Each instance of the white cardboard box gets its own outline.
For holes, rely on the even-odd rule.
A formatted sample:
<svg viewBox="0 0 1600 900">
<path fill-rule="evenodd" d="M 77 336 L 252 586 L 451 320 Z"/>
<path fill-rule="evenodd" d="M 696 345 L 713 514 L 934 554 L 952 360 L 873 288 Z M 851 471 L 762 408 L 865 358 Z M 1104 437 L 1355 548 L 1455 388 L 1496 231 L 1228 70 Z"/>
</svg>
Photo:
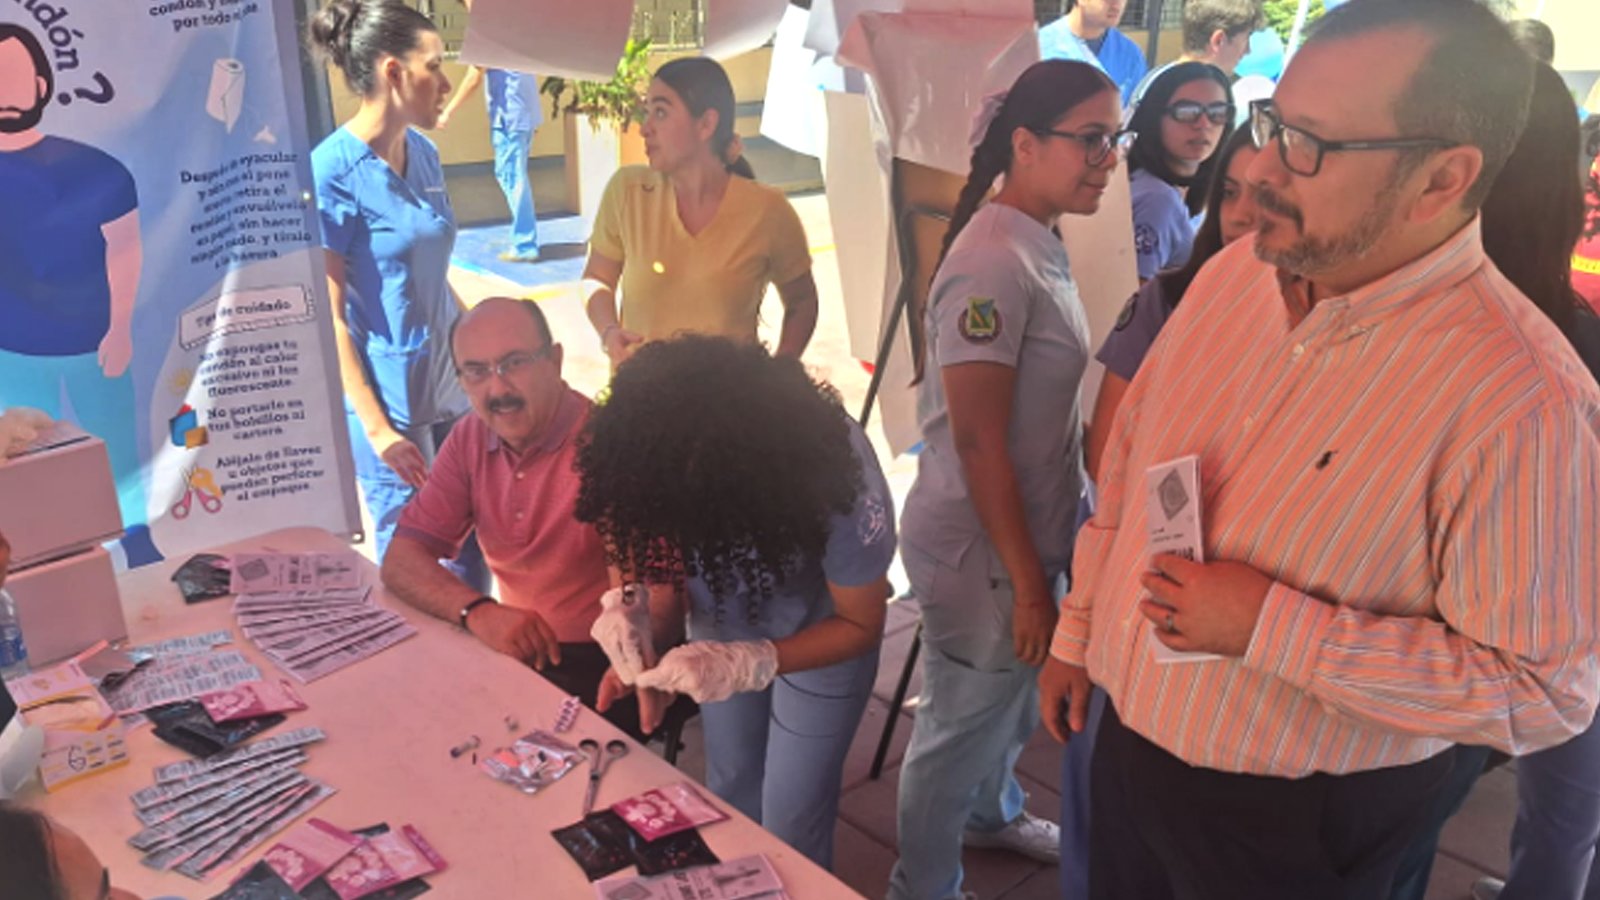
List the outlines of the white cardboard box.
<svg viewBox="0 0 1600 900">
<path fill-rule="evenodd" d="M 31 666 L 39 666 L 74 655 L 100 640 L 117 641 L 128 635 L 113 564 L 109 553 L 98 545 L 89 550 L 61 559 L 13 572 L 6 582 L 6 589 L 14 598 Z"/>
<path fill-rule="evenodd" d="M 0 461 L 0 529 L 12 546 L 11 571 L 15 571 L 117 539 L 122 533 L 121 513 L 105 443 L 66 423 L 56 423 L 55 441 L 42 441 L 44 448 Z"/>
</svg>

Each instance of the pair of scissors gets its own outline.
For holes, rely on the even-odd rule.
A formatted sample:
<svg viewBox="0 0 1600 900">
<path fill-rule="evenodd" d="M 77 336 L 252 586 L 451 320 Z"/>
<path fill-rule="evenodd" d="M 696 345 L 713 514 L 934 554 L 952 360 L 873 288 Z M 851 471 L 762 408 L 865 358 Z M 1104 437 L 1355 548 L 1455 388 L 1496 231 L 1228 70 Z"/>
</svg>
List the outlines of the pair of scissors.
<svg viewBox="0 0 1600 900">
<path fill-rule="evenodd" d="M 628 754 L 628 747 L 624 740 L 614 739 L 606 743 L 602 757 L 600 744 L 592 739 L 585 739 L 579 742 L 579 749 L 588 757 L 590 764 L 590 773 L 582 812 L 585 817 L 593 811 L 601 779 L 613 761 Z"/>
<path fill-rule="evenodd" d="M 210 470 L 193 467 L 184 470 L 185 492 L 183 498 L 171 508 L 174 519 L 185 519 L 189 514 L 192 500 L 198 495 L 202 508 L 209 513 L 219 512 L 222 506 L 222 492 L 216 485 Z"/>
</svg>

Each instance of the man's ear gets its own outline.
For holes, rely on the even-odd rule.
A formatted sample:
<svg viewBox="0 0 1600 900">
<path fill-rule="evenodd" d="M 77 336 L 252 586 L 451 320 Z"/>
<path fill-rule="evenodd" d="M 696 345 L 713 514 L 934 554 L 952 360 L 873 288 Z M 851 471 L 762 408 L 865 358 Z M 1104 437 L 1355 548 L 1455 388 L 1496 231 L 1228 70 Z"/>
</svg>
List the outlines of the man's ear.
<svg viewBox="0 0 1600 900">
<path fill-rule="evenodd" d="M 1218 28 L 1211 34 L 1208 44 L 1211 55 L 1215 57 L 1220 55 L 1229 42 L 1229 38 L 1226 32 Z"/>
<path fill-rule="evenodd" d="M 37 90 L 37 96 L 40 101 L 44 101 L 48 99 L 49 83 L 43 76 L 36 76 Z"/>
<path fill-rule="evenodd" d="M 1483 155 L 1479 148 L 1469 145 L 1463 145 L 1443 150 L 1425 164 L 1426 180 L 1412 208 L 1411 217 L 1414 221 L 1426 222 L 1459 207 L 1464 196 L 1476 182 L 1483 169 Z"/>
</svg>

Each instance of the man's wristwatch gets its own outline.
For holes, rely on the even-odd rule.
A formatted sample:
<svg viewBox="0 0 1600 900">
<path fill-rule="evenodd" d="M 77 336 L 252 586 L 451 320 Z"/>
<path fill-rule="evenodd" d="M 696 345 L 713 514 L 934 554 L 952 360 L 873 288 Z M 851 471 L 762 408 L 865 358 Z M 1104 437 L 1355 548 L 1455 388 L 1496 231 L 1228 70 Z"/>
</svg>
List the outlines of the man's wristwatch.
<svg viewBox="0 0 1600 900">
<path fill-rule="evenodd" d="M 459 625 L 464 630 L 468 630 L 468 619 L 471 612 L 477 607 L 482 604 L 495 604 L 499 602 L 494 598 L 489 596 L 480 596 L 463 606 L 459 613 Z"/>
</svg>

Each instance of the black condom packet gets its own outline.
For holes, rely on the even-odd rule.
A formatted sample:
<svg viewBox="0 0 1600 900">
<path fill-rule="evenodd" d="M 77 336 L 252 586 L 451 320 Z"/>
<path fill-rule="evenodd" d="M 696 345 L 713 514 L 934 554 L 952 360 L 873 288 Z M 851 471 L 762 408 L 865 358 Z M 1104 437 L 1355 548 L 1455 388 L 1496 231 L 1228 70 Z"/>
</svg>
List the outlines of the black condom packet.
<svg viewBox="0 0 1600 900">
<path fill-rule="evenodd" d="M 190 700 L 150 708 L 144 712 L 154 726 L 153 731 L 157 737 L 197 757 L 205 758 L 234 747 L 261 732 L 286 720 L 284 714 L 273 714 L 219 724 L 214 722 L 201 703 Z"/>
<path fill-rule="evenodd" d="M 410 900 L 431 890 L 431 885 L 421 877 L 416 877 L 361 896 L 361 900 Z M 329 884 L 325 877 L 320 877 L 303 888 L 300 894 L 294 896 L 301 900 L 342 900 Z"/>
<path fill-rule="evenodd" d="M 264 861 L 260 861 L 248 870 L 223 892 L 214 896 L 210 900 L 300 900 L 300 896 Z"/>
<path fill-rule="evenodd" d="M 581 867 L 588 880 L 592 882 L 624 869 L 635 862 L 626 844 L 620 844 L 612 837 L 603 832 L 596 832 L 590 825 L 590 821 L 596 817 L 592 815 L 584 820 L 550 832 L 555 839 Z"/>
<path fill-rule="evenodd" d="M 688 829 L 647 842 L 641 841 L 633 846 L 632 851 L 638 871 L 641 875 L 652 876 L 700 865 L 716 864 L 721 861 L 704 841 L 696 829 Z"/>
<path fill-rule="evenodd" d="M 205 600 L 229 595 L 231 591 L 231 567 L 227 557 L 210 553 L 200 553 L 190 558 L 173 574 L 172 579 L 179 587 L 186 603 L 191 604 Z"/>
<path fill-rule="evenodd" d="M 631 860 L 641 875 L 656 875 L 692 866 L 719 863 L 719 859 L 693 828 L 648 841 L 644 840 L 620 815 L 609 809 L 586 816 L 582 823 L 591 833 L 604 842 L 625 847 Z"/>
</svg>

